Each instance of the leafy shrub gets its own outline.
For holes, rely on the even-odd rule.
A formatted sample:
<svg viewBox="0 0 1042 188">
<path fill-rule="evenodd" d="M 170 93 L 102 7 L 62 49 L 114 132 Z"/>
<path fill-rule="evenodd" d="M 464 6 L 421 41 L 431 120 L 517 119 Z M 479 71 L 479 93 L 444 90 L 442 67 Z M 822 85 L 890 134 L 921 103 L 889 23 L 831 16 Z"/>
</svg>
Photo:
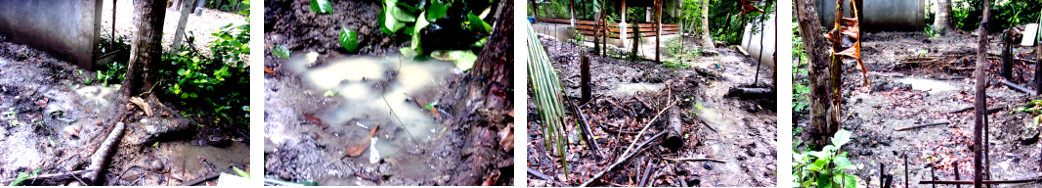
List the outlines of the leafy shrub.
<svg viewBox="0 0 1042 188">
<path fill-rule="evenodd" d="M 1001 30 L 1015 26 L 1030 23 L 1036 23 L 1039 19 L 1039 14 L 1038 10 L 1042 9 L 1042 5 L 1037 1 L 1000 0 L 992 2 L 990 23 L 988 30 L 992 32 Z M 956 28 L 966 31 L 973 31 L 977 29 L 979 25 L 983 11 L 980 7 L 983 7 L 983 0 L 952 0 L 952 23 Z"/>
<path fill-rule="evenodd" d="M 243 59 L 249 55 L 250 24 L 236 26 L 230 24 L 211 34 L 219 38 L 209 45 L 213 54 L 210 58 L 192 50 L 182 49 L 174 53 L 168 53 L 163 56 L 163 63 L 158 66 L 159 88 L 163 88 L 167 91 L 162 93 L 165 97 L 179 99 L 177 101 L 188 115 L 195 115 L 197 119 L 209 121 L 213 123 L 244 124 L 248 125 L 248 111 L 249 84 L 248 63 Z"/>
<path fill-rule="evenodd" d="M 470 69 L 477 57 L 476 52 L 480 51 L 491 32 L 491 25 L 485 20 L 491 20 L 490 12 L 494 12 L 493 1 L 462 1 L 436 0 L 382 0 L 383 8 L 377 19 L 380 24 L 380 29 L 387 35 L 403 34 L 412 37 L 411 46 L 400 49 L 404 56 L 412 56 L 420 60 L 432 58 L 447 61 L 454 61 L 459 69 L 466 70 Z"/>
<path fill-rule="evenodd" d="M 807 187 L 828 188 L 839 187 L 852 188 L 857 187 L 856 178 L 857 177 L 846 171 L 857 169 L 846 156 L 847 152 L 840 153 L 841 147 L 850 141 L 850 132 L 846 130 L 839 130 L 831 140 L 833 144 L 824 147 L 822 151 L 812 151 L 804 153 L 793 151 L 793 187 Z"/>
</svg>

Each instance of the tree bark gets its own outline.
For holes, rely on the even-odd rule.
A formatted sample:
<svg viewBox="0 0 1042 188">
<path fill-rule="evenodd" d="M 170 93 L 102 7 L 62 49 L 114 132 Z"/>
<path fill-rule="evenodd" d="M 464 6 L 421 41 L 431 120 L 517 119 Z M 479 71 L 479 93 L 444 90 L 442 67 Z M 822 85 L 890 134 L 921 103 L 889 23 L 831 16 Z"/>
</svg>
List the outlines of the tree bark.
<svg viewBox="0 0 1042 188">
<path fill-rule="evenodd" d="M 712 37 L 709 32 L 709 26 L 708 28 L 709 18 L 709 9 L 708 11 L 709 5 L 709 0 L 702 0 L 701 23 L 701 46 L 704 48 L 715 48 L 714 43 L 713 45 Z"/>
<path fill-rule="evenodd" d="M 146 91 L 154 82 L 152 66 L 159 63 L 162 54 L 161 39 L 163 31 L 163 23 L 165 16 L 165 6 L 166 2 L 162 0 L 134 0 L 134 6 L 136 30 L 132 40 L 131 53 L 127 71 L 121 88 L 122 96 L 127 99 L 134 94 L 138 94 Z"/>
<path fill-rule="evenodd" d="M 937 0 L 938 9 L 935 15 L 935 19 L 933 25 L 933 31 L 940 35 L 947 35 L 953 32 L 950 21 L 951 19 L 951 11 L 952 13 L 951 4 L 951 0 Z"/>
<path fill-rule="evenodd" d="M 194 0 L 181 0 L 178 1 L 184 5 L 179 4 L 180 13 L 181 13 L 177 27 L 172 45 L 172 50 L 176 51 L 181 49 L 181 45 L 183 37 L 185 28 L 190 14 L 191 14 L 191 5 L 194 4 Z M 186 4 L 185 1 L 189 1 Z"/>
<path fill-rule="evenodd" d="M 828 56 L 826 44 L 818 17 L 815 8 L 814 0 L 795 0 L 796 8 L 800 28 L 799 32 L 804 45 L 803 47 L 809 61 L 809 70 L 811 102 L 810 111 L 810 124 L 812 129 L 807 130 L 813 135 L 813 140 L 819 147 L 824 146 L 828 136 L 826 133 L 827 127 L 838 125 L 838 122 L 832 122 L 828 116 L 830 109 L 829 101 L 832 101 L 832 97 L 829 93 L 828 84 L 830 75 L 826 61 Z"/>
<path fill-rule="evenodd" d="M 984 0 L 983 15 L 979 28 L 979 32 L 976 68 L 974 75 L 976 80 L 975 87 L 975 109 L 986 109 L 986 90 L 987 74 L 986 70 L 987 62 L 987 52 L 988 42 L 987 27 L 989 22 L 990 10 L 990 0 Z M 974 153 L 974 186 L 979 188 L 982 184 L 982 130 L 985 125 L 985 110 L 975 110 L 974 141 L 973 149 Z"/>
<path fill-rule="evenodd" d="M 452 111 L 456 114 L 455 120 L 460 126 L 453 132 L 462 134 L 461 138 L 467 138 L 462 142 L 460 158 L 461 165 L 454 169 L 455 174 L 449 184 L 458 185 L 480 185 L 488 178 L 503 171 L 512 172 L 513 153 L 505 151 L 496 144 L 488 143 L 499 143 L 502 135 L 488 132 L 507 130 L 511 129 L 512 116 L 508 115 L 513 108 L 513 70 L 514 66 L 513 33 L 513 0 L 505 0 L 500 3 L 501 9 L 498 14 L 493 34 L 489 37 L 472 70 L 466 74 L 453 94 L 443 96 L 441 101 L 451 101 L 456 100 Z M 494 182 L 510 182 L 502 179 L 512 177 L 504 175 Z"/>
</svg>

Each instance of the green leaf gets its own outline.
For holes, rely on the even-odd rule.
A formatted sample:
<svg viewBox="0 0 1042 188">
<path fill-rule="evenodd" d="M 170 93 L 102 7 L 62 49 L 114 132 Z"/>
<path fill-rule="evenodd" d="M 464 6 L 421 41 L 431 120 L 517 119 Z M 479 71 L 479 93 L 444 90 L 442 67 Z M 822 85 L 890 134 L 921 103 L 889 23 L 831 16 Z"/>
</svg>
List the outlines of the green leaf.
<svg viewBox="0 0 1042 188">
<path fill-rule="evenodd" d="M 341 32 L 339 36 L 339 41 L 346 50 L 350 52 L 354 52 L 357 50 L 359 42 L 358 41 L 358 37 L 356 33 L 352 30 L 349 29 L 345 27 L 343 27 Z"/>
<path fill-rule="evenodd" d="M 249 173 L 237 168 L 238 167 L 233 166 L 233 169 L 236 173 L 239 176 L 247 178 L 250 178 L 250 174 Z"/>
<path fill-rule="evenodd" d="M 447 15 L 447 11 L 450 5 L 448 4 L 442 3 L 441 1 L 437 0 L 432 0 L 431 3 L 432 3 L 426 10 L 427 14 L 426 15 L 427 20 L 429 21 L 433 21 L 437 19 L 439 19 L 446 16 Z"/>
<path fill-rule="evenodd" d="M 310 5 L 310 10 L 321 14 L 329 14 L 333 12 L 333 9 L 331 3 L 327 0 L 311 0 Z"/>
<path fill-rule="evenodd" d="M 417 20 L 417 16 L 413 14 L 411 14 L 405 10 L 400 8 L 397 6 L 389 6 L 388 9 L 392 16 L 394 18 L 399 21 L 406 22 L 414 22 Z"/>
<path fill-rule="evenodd" d="M 834 162 L 836 165 L 835 169 L 838 170 L 849 170 L 856 169 L 856 168 L 846 157 L 842 156 L 834 158 Z"/>
<path fill-rule="evenodd" d="M 385 4 L 383 10 L 383 14 L 378 19 L 383 21 L 380 22 L 382 27 L 381 28 L 386 34 L 390 35 L 405 27 L 405 23 L 398 21 L 398 19 L 393 16 L 392 12 L 394 12 L 393 9 L 397 9 L 394 4 L 395 1 L 388 0 Z"/>
<path fill-rule="evenodd" d="M 424 108 L 426 110 L 432 110 L 440 101 L 441 100 L 437 100 L 433 101 L 425 105 Z"/>
<path fill-rule="evenodd" d="M 477 32 L 481 32 L 490 33 L 491 31 L 491 26 L 483 20 L 478 16 L 473 14 L 474 13 L 468 13 L 469 22 L 470 26 L 470 30 Z"/>
<path fill-rule="evenodd" d="M 431 54 L 432 58 L 444 61 L 453 61 L 460 70 L 465 71 L 469 70 L 474 64 L 477 59 L 477 55 L 472 52 L 474 51 L 466 50 L 455 50 L 453 51 L 436 51 Z"/>
<path fill-rule="evenodd" d="M 817 188 L 830 188 L 832 187 L 830 179 L 827 174 L 823 173 L 821 173 L 818 178 L 817 181 L 818 181 Z"/>
<path fill-rule="evenodd" d="M 837 131 L 831 140 L 833 144 L 834 145 L 838 148 L 842 147 L 844 145 L 850 141 L 851 134 L 850 131 L 840 129 L 842 130 Z"/>
<path fill-rule="evenodd" d="M 848 176 L 844 176 L 844 182 L 843 180 L 844 187 L 849 188 L 855 188 L 857 187 L 857 183 L 856 176 L 850 175 L 846 175 Z"/>
</svg>

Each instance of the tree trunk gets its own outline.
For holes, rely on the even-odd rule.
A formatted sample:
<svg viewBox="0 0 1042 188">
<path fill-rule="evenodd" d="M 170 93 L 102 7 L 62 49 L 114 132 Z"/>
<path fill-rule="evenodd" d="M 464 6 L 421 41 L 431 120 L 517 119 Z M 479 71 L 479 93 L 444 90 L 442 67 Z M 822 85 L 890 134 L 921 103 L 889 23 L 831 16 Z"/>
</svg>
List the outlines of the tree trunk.
<svg viewBox="0 0 1042 188">
<path fill-rule="evenodd" d="M 662 32 L 661 20 L 662 8 L 662 3 L 665 3 L 661 0 L 656 0 L 655 5 L 655 14 L 656 18 L 655 27 L 656 35 L 655 40 L 656 38 L 655 45 L 655 60 L 657 64 L 661 64 L 660 56 L 661 52 L 660 53 L 661 46 L 660 44 Z"/>
<path fill-rule="evenodd" d="M 989 22 L 990 10 L 990 0 L 984 0 L 983 16 L 979 28 L 979 36 L 978 43 L 976 69 L 974 74 L 975 78 L 975 109 L 986 109 L 986 90 L 987 74 L 986 70 L 987 63 L 987 51 L 988 43 L 987 26 Z M 987 126 L 984 119 L 986 114 L 986 110 L 975 110 L 974 141 L 973 147 L 974 155 L 974 186 L 979 188 L 982 184 L 982 170 L 982 130 L 984 126 Z"/>
<path fill-rule="evenodd" d="M 828 89 L 830 74 L 828 70 L 827 61 L 828 54 L 825 40 L 821 33 L 823 33 L 815 8 L 814 0 L 797 0 L 795 8 L 797 12 L 798 20 L 800 29 L 799 32 L 804 45 L 803 47 L 809 61 L 809 74 L 810 81 L 809 85 L 811 97 L 810 116 L 810 122 L 811 128 L 807 131 L 813 135 L 813 142 L 818 146 L 824 146 L 827 139 L 831 135 L 825 133 L 829 126 L 838 125 L 838 122 L 832 122 L 828 116 L 831 107 L 829 103 L 832 99 Z"/>
<path fill-rule="evenodd" d="M 455 174 L 450 184 L 457 185 L 480 185 L 492 176 L 506 172 L 512 172 L 512 150 L 504 152 L 504 148 L 495 147 L 504 136 L 493 131 L 511 130 L 513 119 L 507 114 L 512 113 L 513 105 L 513 70 L 514 66 L 513 33 L 513 0 L 500 1 L 501 10 L 497 17 L 493 34 L 489 37 L 472 70 L 460 82 L 461 86 L 456 89 L 454 94 L 444 95 L 440 101 L 449 101 L 456 100 L 452 111 L 456 114 L 455 120 L 460 126 L 453 132 L 463 134 L 460 138 L 467 138 L 462 142 L 460 158 L 462 164 L 455 169 Z M 503 174 L 494 182 L 510 182 L 511 176 Z"/>
<path fill-rule="evenodd" d="M 181 45 L 184 33 L 185 28 L 190 14 L 191 14 L 191 6 L 195 2 L 192 0 L 180 0 L 184 5 L 179 5 L 180 13 L 181 13 L 177 27 L 175 33 L 174 40 L 172 46 L 172 50 L 176 51 L 181 49 Z"/>
<path fill-rule="evenodd" d="M 702 0 L 701 23 L 701 46 L 704 48 L 715 48 L 714 43 L 713 45 L 712 37 L 709 32 L 709 26 L 708 28 L 709 18 L 709 9 L 708 11 L 709 5 L 709 0 Z"/>
<path fill-rule="evenodd" d="M 933 25 L 933 31 L 940 35 L 946 35 L 950 34 L 953 30 L 950 23 L 952 10 L 951 7 L 951 0 L 937 0 L 938 9 L 935 15 L 935 19 Z"/>
<path fill-rule="evenodd" d="M 151 74 L 154 70 L 151 68 L 161 60 L 162 50 L 161 42 L 163 30 L 163 23 L 165 16 L 165 7 L 166 2 L 162 0 L 134 0 L 134 7 L 135 16 L 134 21 L 137 29 L 134 33 L 132 41 L 130 59 L 124 81 L 121 88 L 122 96 L 127 99 L 134 94 L 139 94 L 144 92 L 154 83 L 154 79 Z"/>
</svg>

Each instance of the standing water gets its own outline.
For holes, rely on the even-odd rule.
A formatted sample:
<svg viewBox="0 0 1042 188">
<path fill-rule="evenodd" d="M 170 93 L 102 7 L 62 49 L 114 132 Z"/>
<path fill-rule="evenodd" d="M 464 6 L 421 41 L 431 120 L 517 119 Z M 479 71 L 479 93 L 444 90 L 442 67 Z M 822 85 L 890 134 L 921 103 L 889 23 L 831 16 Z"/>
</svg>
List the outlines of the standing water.
<svg viewBox="0 0 1042 188">
<path fill-rule="evenodd" d="M 459 72 L 451 62 L 431 61 L 418 62 L 406 57 L 394 56 L 392 57 L 363 57 L 351 58 L 330 62 L 323 65 L 308 68 L 310 62 L 298 61 L 290 66 L 291 70 L 299 74 L 302 81 L 316 92 L 325 93 L 327 97 L 338 97 L 342 102 L 315 115 L 325 124 L 329 125 L 324 131 L 334 133 L 343 133 L 343 135 L 319 137 L 319 142 L 330 143 L 342 143 L 343 150 L 354 147 L 366 147 L 365 151 L 357 156 L 348 156 L 345 150 L 339 158 L 350 163 L 376 165 L 382 161 L 390 164 L 396 175 L 406 178 L 425 179 L 439 166 L 429 155 L 430 146 L 437 142 L 444 131 L 439 123 L 435 121 L 431 110 L 423 108 L 435 102 L 439 89 L 445 88 L 446 80 Z M 370 130 L 379 127 L 373 138 L 369 138 Z"/>
</svg>

